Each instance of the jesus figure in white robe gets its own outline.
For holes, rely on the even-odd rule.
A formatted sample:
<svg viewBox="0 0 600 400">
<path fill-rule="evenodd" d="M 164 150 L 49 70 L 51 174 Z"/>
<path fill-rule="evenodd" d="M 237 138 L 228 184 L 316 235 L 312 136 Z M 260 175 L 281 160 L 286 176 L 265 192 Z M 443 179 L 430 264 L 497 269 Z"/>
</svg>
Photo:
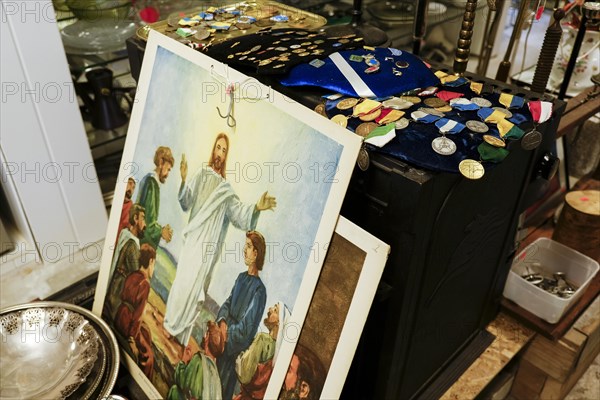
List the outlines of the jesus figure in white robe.
<svg viewBox="0 0 600 400">
<path fill-rule="evenodd" d="M 188 224 L 182 233 L 184 241 L 177 265 L 177 272 L 168 296 L 163 326 L 168 333 L 175 337 L 183 347 L 187 347 L 196 318 L 200 313 L 216 265 L 221 255 L 222 246 L 230 223 L 240 230 L 255 230 L 260 211 L 272 209 L 276 206 L 275 198 L 270 196 L 265 192 L 256 204 L 245 204 L 241 202 L 224 176 L 229 141 L 226 135 L 222 133 L 217 136 L 209 165 L 201 168 L 188 186 L 185 181 L 187 176 L 187 162 L 183 154 L 180 169 L 182 177 L 182 182 L 179 192 L 179 202 L 184 211 L 190 211 Z"/>
</svg>

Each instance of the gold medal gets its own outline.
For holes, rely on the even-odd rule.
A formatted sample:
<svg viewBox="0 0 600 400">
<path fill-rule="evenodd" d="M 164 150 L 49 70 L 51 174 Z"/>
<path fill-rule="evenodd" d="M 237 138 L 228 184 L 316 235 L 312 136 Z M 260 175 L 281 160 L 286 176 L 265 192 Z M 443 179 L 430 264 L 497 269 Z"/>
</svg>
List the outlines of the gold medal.
<svg viewBox="0 0 600 400">
<path fill-rule="evenodd" d="M 440 112 L 444 113 L 452 111 L 452 107 L 450 105 L 446 105 L 441 107 L 437 107 L 434 109 Z"/>
<path fill-rule="evenodd" d="M 347 117 L 341 114 L 338 114 L 331 118 L 332 119 L 330 120 L 346 129 L 347 126 Z"/>
<path fill-rule="evenodd" d="M 475 180 L 482 178 L 484 176 L 485 170 L 482 164 L 476 160 L 470 159 L 465 159 L 459 163 L 458 167 L 460 172 L 464 177 L 468 179 Z"/>
<path fill-rule="evenodd" d="M 359 116 L 359 119 L 363 121 L 372 121 L 378 118 L 381 114 L 381 108 L 379 108 L 370 113 Z"/>
<path fill-rule="evenodd" d="M 377 123 L 371 122 L 364 122 L 357 126 L 355 133 L 362 137 L 365 137 L 369 135 L 373 130 L 379 126 Z"/>
<path fill-rule="evenodd" d="M 325 104 L 321 103 L 315 107 L 314 111 L 323 116 L 327 118 L 328 118 L 327 114 L 326 113 L 326 108 Z"/>
<path fill-rule="evenodd" d="M 359 99 L 353 98 L 347 98 L 337 103 L 336 108 L 340 109 L 341 110 L 346 110 L 354 107 L 359 101 Z"/>
<path fill-rule="evenodd" d="M 362 146 L 360 150 L 358 155 L 357 162 L 358 167 L 363 171 L 365 171 L 368 169 L 370 162 L 369 155 L 363 143 L 363 148 Z"/>
<path fill-rule="evenodd" d="M 501 139 L 497 137 L 490 135 L 483 135 L 483 138 L 485 142 L 493 146 L 503 148 L 506 146 L 506 143 Z"/>
<path fill-rule="evenodd" d="M 436 97 L 432 97 L 434 98 L 428 98 L 424 100 L 425 105 L 429 106 L 427 107 L 437 108 L 446 106 L 448 103 L 441 99 Z"/>
<path fill-rule="evenodd" d="M 405 112 L 393 109 L 386 115 L 380 120 L 378 122 L 379 124 L 384 125 L 397 121 L 399 119 L 404 116 Z"/>
<path fill-rule="evenodd" d="M 401 96 L 400 99 L 410 102 L 414 104 L 418 104 L 421 103 L 421 99 L 419 97 L 413 96 Z"/>
</svg>

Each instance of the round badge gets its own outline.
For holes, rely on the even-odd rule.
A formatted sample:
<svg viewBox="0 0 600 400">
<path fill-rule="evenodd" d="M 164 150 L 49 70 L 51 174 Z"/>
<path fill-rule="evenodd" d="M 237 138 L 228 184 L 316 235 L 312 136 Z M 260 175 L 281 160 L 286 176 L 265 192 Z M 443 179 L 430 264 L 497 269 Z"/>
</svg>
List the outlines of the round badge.
<svg viewBox="0 0 600 400">
<path fill-rule="evenodd" d="M 203 40 L 207 39 L 210 35 L 210 32 L 206 29 L 200 29 L 194 34 L 194 38 L 198 40 Z"/>
<path fill-rule="evenodd" d="M 341 114 L 338 114 L 331 118 L 332 119 L 330 120 L 346 129 L 347 126 L 347 117 Z"/>
<path fill-rule="evenodd" d="M 489 135 L 483 135 L 483 138 L 485 142 L 495 147 L 503 148 L 507 145 L 506 144 L 502 139 L 495 136 Z"/>
<path fill-rule="evenodd" d="M 484 176 L 485 170 L 482 164 L 476 160 L 470 159 L 465 159 L 460 162 L 458 167 L 460 172 L 464 177 L 468 179 L 475 180 L 482 178 Z"/>
<path fill-rule="evenodd" d="M 502 107 L 493 107 L 493 109 L 502 113 L 505 114 L 506 117 L 504 118 L 509 119 L 514 115 L 510 111 Z"/>
<path fill-rule="evenodd" d="M 466 127 L 471 131 L 477 133 L 483 133 L 488 132 L 489 128 L 485 123 L 475 120 L 470 120 L 465 123 Z"/>
<path fill-rule="evenodd" d="M 414 104 L 418 104 L 421 103 L 421 99 L 419 97 L 413 96 L 401 96 L 400 99 L 402 99 L 406 101 L 410 102 Z"/>
<path fill-rule="evenodd" d="M 357 160 L 357 164 L 359 168 L 363 171 L 365 171 L 368 169 L 370 162 L 369 156 L 367 150 L 363 147 L 362 147 L 359 152 Z"/>
<path fill-rule="evenodd" d="M 405 129 L 409 124 L 409 120 L 406 118 L 400 118 L 399 120 L 395 122 L 395 129 L 400 130 Z"/>
<path fill-rule="evenodd" d="M 438 137 L 432 141 L 431 145 L 432 145 L 433 150 L 437 153 L 441 155 L 451 155 L 456 152 L 457 147 L 455 143 L 451 140 L 447 138 L 442 136 L 443 137 Z"/>
<path fill-rule="evenodd" d="M 336 108 L 340 109 L 341 110 L 346 110 L 354 107 L 359 101 L 359 99 L 353 98 L 347 98 L 342 100 L 336 104 Z"/>
<path fill-rule="evenodd" d="M 373 130 L 379 126 L 377 123 L 371 122 L 364 122 L 357 126 L 355 133 L 362 137 L 365 137 L 369 135 Z"/>
<path fill-rule="evenodd" d="M 431 97 L 433 98 L 428 98 L 424 100 L 425 105 L 429 107 L 435 108 L 442 107 L 447 105 L 449 104 L 445 101 L 441 99 L 436 97 Z"/>
<path fill-rule="evenodd" d="M 488 100 L 484 98 L 480 97 L 475 97 L 470 99 L 472 103 L 473 103 L 483 108 L 488 108 L 492 106 L 492 103 Z"/>
<path fill-rule="evenodd" d="M 401 68 L 407 68 L 409 67 L 409 63 L 403 60 L 400 60 L 395 62 L 396 67 Z"/>
<path fill-rule="evenodd" d="M 390 108 L 398 110 L 402 110 L 407 109 L 413 106 L 413 103 L 399 98 L 397 97 L 393 97 L 393 98 L 383 101 L 383 106 L 387 108 Z"/>
<path fill-rule="evenodd" d="M 539 131 L 533 130 L 524 135 L 521 140 L 521 145 L 523 149 L 528 151 L 536 148 L 541 144 L 542 140 L 542 135 Z"/>
<path fill-rule="evenodd" d="M 328 118 L 326 111 L 326 107 L 325 104 L 321 103 L 315 107 L 314 111 L 323 116 L 327 118 Z"/>
</svg>

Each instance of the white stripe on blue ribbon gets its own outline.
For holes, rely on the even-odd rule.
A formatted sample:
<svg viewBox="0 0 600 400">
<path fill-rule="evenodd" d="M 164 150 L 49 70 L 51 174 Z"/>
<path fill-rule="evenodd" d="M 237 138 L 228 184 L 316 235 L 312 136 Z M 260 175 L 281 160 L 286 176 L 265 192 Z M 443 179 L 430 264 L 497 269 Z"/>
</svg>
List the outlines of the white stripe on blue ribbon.
<svg viewBox="0 0 600 400">
<path fill-rule="evenodd" d="M 411 113 L 411 118 L 416 121 L 426 123 L 432 123 L 438 120 L 440 117 L 420 111 L 415 111 Z"/>
<path fill-rule="evenodd" d="M 438 128 L 441 133 L 454 134 L 461 132 L 466 126 L 456 121 L 445 118 L 442 118 L 435 123 L 436 127 Z"/>
<path fill-rule="evenodd" d="M 377 97 L 368 86 L 356 72 L 340 54 L 336 52 L 330 55 L 329 57 L 347 80 L 355 91 L 358 96 L 370 98 Z"/>
</svg>

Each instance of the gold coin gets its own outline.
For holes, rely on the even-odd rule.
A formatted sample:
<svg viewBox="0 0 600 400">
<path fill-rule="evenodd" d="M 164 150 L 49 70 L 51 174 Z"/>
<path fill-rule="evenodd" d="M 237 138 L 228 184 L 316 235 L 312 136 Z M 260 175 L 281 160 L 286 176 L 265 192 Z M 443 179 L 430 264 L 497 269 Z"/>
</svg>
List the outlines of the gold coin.
<svg viewBox="0 0 600 400">
<path fill-rule="evenodd" d="M 325 104 L 321 103 L 314 108 L 314 111 L 323 116 L 327 118 L 328 118 L 327 114 L 326 113 L 326 108 Z"/>
<path fill-rule="evenodd" d="M 410 102 L 414 104 L 418 104 L 421 103 L 421 99 L 419 97 L 413 96 L 401 96 L 400 99 Z"/>
<path fill-rule="evenodd" d="M 360 116 L 359 119 L 363 121 L 372 121 L 378 118 L 381 114 L 381 108 L 379 108 L 374 111 L 370 113 Z"/>
<path fill-rule="evenodd" d="M 331 121 L 343 127 L 344 128 L 346 128 L 347 124 L 347 117 L 341 114 L 338 114 L 331 118 Z"/>
<path fill-rule="evenodd" d="M 379 126 L 377 123 L 371 122 L 364 122 L 357 126 L 355 133 L 362 137 L 365 137 L 369 135 L 373 130 Z"/>
<path fill-rule="evenodd" d="M 337 103 L 336 108 L 340 109 L 341 110 L 346 110 L 351 108 L 355 106 L 359 101 L 359 99 L 353 98 L 347 98 Z"/>
<path fill-rule="evenodd" d="M 367 114 L 373 112 L 373 111 L 382 107 L 381 103 L 377 101 L 369 99 L 364 99 L 364 100 L 356 105 L 353 110 L 353 115 Z"/>
<path fill-rule="evenodd" d="M 436 97 L 432 97 L 434 98 L 428 98 L 424 100 L 425 105 L 427 105 L 429 107 L 435 108 L 442 107 L 448 105 L 448 103 L 441 99 Z"/>
<path fill-rule="evenodd" d="M 272 61 L 268 59 L 267 60 L 263 60 L 259 62 L 259 66 L 262 66 L 270 64 Z"/>
<path fill-rule="evenodd" d="M 497 137 L 490 135 L 483 135 L 483 137 L 484 141 L 493 146 L 503 148 L 506 146 L 506 143 L 501 139 Z"/>
<path fill-rule="evenodd" d="M 310 52 L 304 52 L 297 54 L 302 57 L 304 57 L 310 55 Z"/>
<path fill-rule="evenodd" d="M 405 113 L 405 112 L 393 109 L 384 117 L 380 120 L 379 119 L 379 124 L 384 125 L 389 123 L 394 122 L 401 118 Z"/>
<path fill-rule="evenodd" d="M 476 180 L 481 178 L 484 176 L 485 170 L 482 164 L 476 160 L 470 159 L 465 159 L 460 162 L 458 167 L 461 174 L 468 179 Z"/>
<path fill-rule="evenodd" d="M 369 155 L 365 147 L 362 147 L 359 152 L 357 159 L 357 164 L 359 168 L 363 171 L 365 171 L 369 168 L 370 160 Z"/>
<path fill-rule="evenodd" d="M 435 109 L 443 113 L 452 111 L 452 107 L 450 105 L 446 105 L 441 107 L 436 107 Z"/>
</svg>

